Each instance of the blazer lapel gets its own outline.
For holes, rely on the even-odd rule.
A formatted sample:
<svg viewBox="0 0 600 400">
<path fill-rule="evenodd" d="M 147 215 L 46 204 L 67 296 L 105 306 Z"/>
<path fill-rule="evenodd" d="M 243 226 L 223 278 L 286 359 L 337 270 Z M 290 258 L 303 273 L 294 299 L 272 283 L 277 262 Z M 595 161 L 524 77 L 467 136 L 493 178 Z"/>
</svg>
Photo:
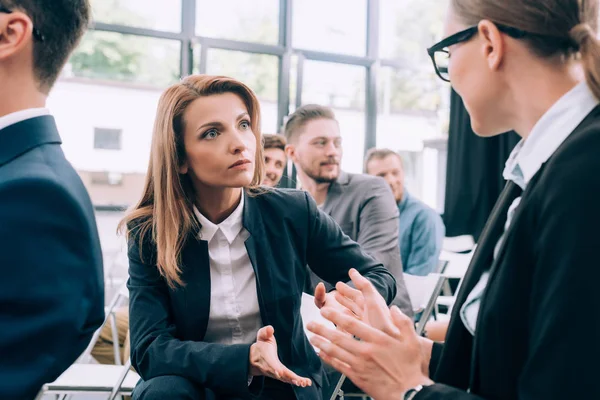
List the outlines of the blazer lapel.
<svg viewBox="0 0 600 400">
<path fill-rule="evenodd" d="M 182 272 L 181 277 L 185 285 L 183 292 L 185 297 L 185 307 L 188 311 L 186 316 L 191 319 L 189 325 L 192 331 L 187 333 L 193 336 L 193 340 L 202 340 L 206 332 L 210 311 L 211 287 L 210 264 L 208 246 L 208 242 L 197 239 L 197 234 L 195 231 L 194 234 L 190 234 L 182 250 Z"/>
<path fill-rule="evenodd" d="M 520 194 L 521 190 L 514 182 L 508 182 L 495 205 L 479 239 L 478 244 L 468 269 L 461 284 L 461 289 L 457 295 L 446 339 L 448 345 L 444 346 L 442 357 L 435 372 L 435 379 L 458 388 L 467 389 L 472 375 L 471 370 L 473 350 L 473 337 L 464 326 L 460 314 L 460 309 L 484 272 L 492 267 L 494 248 L 503 231 L 508 209 L 516 197 Z"/>
<path fill-rule="evenodd" d="M 260 308 L 261 317 L 264 325 L 273 324 L 276 316 L 266 306 L 265 298 L 274 299 L 276 287 L 272 274 L 272 268 L 269 267 L 271 262 L 268 256 L 268 243 L 264 243 L 265 233 L 261 218 L 261 211 L 256 198 L 251 194 L 245 194 L 245 201 L 243 213 L 243 226 L 248 231 L 249 235 L 245 242 L 246 249 L 254 271 L 257 285 L 257 292 Z"/>
<path fill-rule="evenodd" d="M 510 180 L 506 185 L 491 213 L 488 221 L 485 226 L 468 269 L 463 279 L 459 293 L 457 295 L 454 312 L 456 312 L 465 301 L 485 271 L 492 268 L 494 249 L 503 232 L 507 217 L 508 209 L 515 199 L 521 194 L 521 188 Z"/>
<path fill-rule="evenodd" d="M 322 208 L 324 212 L 330 215 L 335 207 L 337 206 L 342 197 L 342 186 L 347 185 L 349 181 L 349 177 L 346 173 L 342 171 L 336 181 L 332 182 L 329 188 L 326 200 Z"/>
<path fill-rule="evenodd" d="M 61 144 L 61 140 L 57 130 L 54 118 L 51 116 L 40 116 L 42 117 L 31 118 L 9 126 L 0 130 L 0 167 L 21 155 L 34 148 L 44 144 Z"/>
</svg>

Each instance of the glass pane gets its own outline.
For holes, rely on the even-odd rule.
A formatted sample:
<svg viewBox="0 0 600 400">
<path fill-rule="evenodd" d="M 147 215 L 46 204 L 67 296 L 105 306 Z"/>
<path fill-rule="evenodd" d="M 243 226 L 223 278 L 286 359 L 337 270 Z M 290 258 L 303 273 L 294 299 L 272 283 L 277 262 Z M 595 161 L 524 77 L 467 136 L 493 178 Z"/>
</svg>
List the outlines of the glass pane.
<svg viewBox="0 0 600 400">
<path fill-rule="evenodd" d="M 71 58 L 64 72 L 65 76 L 83 77 L 88 78 L 146 84 L 154 86 L 166 86 L 179 80 L 180 72 L 180 42 L 162 39 L 148 38 L 111 32 L 89 31 Z"/>
<path fill-rule="evenodd" d="M 364 149 L 365 127 L 365 103 L 366 69 L 363 67 L 307 60 L 304 64 L 304 70 L 302 92 L 302 104 L 314 103 L 330 107 L 334 110 L 338 119 L 343 140 L 343 147 L 344 153 L 342 161 L 342 167 L 345 171 L 357 173 L 362 172 L 362 168 Z"/>
<path fill-rule="evenodd" d="M 207 73 L 213 75 L 222 75 L 231 77 L 241 81 L 247 85 L 255 92 L 261 103 L 262 117 L 262 131 L 269 133 L 273 133 L 277 132 L 277 106 L 279 71 L 279 61 L 277 56 L 250 53 L 218 49 L 209 49 L 207 61 Z"/>
<path fill-rule="evenodd" d="M 279 0 L 222 0 L 218 1 L 206 0 L 198 0 L 196 6 L 196 33 L 201 36 L 270 44 L 277 44 L 279 33 L 278 27 L 279 15 Z"/>
<path fill-rule="evenodd" d="M 294 2 L 293 9 L 293 32 L 292 36 L 293 47 L 303 49 L 346 54 L 360 56 L 366 55 L 367 21 L 367 0 L 303 0 Z"/>
<path fill-rule="evenodd" d="M 441 39 L 448 0 L 381 0 L 380 21 L 380 57 L 386 59 L 396 59 L 403 60 L 410 64 L 421 63 L 429 60 L 426 49 Z"/>
<path fill-rule="evenodd" d="M 181 0 L 91 0 L 94 21 L 99 22 L 117 24 L 142 28 L 174 32 L 181 32 L 181 27 L 182 13 Z"/>
</svg>

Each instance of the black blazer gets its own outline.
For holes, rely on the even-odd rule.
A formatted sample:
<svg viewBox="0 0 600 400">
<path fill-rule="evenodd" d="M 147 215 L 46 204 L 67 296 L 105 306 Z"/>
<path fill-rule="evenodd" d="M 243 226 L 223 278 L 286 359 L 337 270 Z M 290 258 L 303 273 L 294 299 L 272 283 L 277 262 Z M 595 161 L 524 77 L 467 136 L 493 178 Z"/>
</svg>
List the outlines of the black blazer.
<svg viewBox="0 0 600 400">
<path fill-rule="evenodd" d="M 319 388 L 324 384 L 325 377 L 320 360 L 305 336 L 300 315 L 301 295 L 307 272 L 307 264 L 327 282 L 347 281 L 349 268 L 354 267 L 367 277 L 389 303 L 396 296 L 395 280 L 386 268 L 362 251 L 358 245 L 347 237 L 329 216 L 318 210 L 312 198 L 303 191 L 273 189 L 264 194 L 246 197 L 243 212 L 243 225 L 250 235 L 246 242 L 247 251 L 255 272 L 262 324 L 274 326 L 279 356 L 283 364 L 300 375 L 312 378 L 314 386 L 307 388 L 294 388 L 297 398 L 311 400 L 320 398 Z M 163 375 L 176 375 L 185 377 L 220 396 L 243 398 L 248 396 L 249 350 L 251 344 L 226 345 L 203 342 L 209 317 L 211 287 L 208 248 L 208 242 L 197 239 L 196 232 L 185 243 L 181 257 L 182 278 L 186 286 L 170 289 L 155 267 L 155 245 L 145 242 L 141 259 L 137 236 L 132 235 L 129 241 L 130 278 L 128 284 L 130 296 L 131 358 L 134 367 L 144 380 Z"/>
<path fill-rule="evenodd" d="M 0 265 L 2 272 L 0 283 L 0 399 L 33 398 L 42 385 L 55 379 L 72 364 L 85 348 L 104 317 L 104 301 L 102 257 L 92 204 L 79 176 L 65 158 L 54 120 L 50 115 L 23 121 L 0 130 Z"/>
<path fill-rule="evenodd" d="M 597 314 L 600 304 L 597 291 L 600 280 L 600 137 L 600 107 L 596 107 L 541 168 L 529 184 L 516 211 L 496 261 L 492 263 L 494 247 L 503 230 L 508 207 L 521 191 L 514 183 L 508 183 L 491 215 L 457 297 L 445 345 L 436 345 L 432 354 L 431 375 L 438 384 L 425 388 L 415 398 L 419 400 L 440 399 L 514 399 L 527 400 L 600 399 L 600 387 L 596 382 L 600 370 L 597 366 L 600 355 L 600 324 Z M 459 315 L 460 309 L 484 271 L 491 267 L 491 275 L 482 300 L 475 339 L 466 330 Z"/>
</svg>

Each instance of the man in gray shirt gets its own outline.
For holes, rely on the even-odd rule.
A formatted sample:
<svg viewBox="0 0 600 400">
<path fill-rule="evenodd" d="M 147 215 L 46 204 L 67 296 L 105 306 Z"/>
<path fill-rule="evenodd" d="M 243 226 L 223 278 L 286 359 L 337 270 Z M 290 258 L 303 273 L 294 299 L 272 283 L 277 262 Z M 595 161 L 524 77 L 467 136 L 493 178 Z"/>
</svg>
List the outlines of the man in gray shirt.
<svg viewBox="0 0 600 400">
<path fill-rule="evenodd" d="M 296 110 L 289 118 L 285 127 L 285 134 L 288 144 L 286 152 L 295 165 L 302 187 L 311 194 L 321 209 L 332 217 L 349 237 L 361 245 L 364 251 L 383 264 L 393 275 L 397 282 L 397 295 L 392 304 L 396 305 L 409 316 L 413 315 L 412 309 L 403 278 L 403 272 L 398 243 L 399 232 L 398 225 L 399 212 L 390 188 L 382 178 L 364 175 L 351 174 L 341 171 L 340 166 L 343 150 L 339 125 L 332 110 L 326 107 L 317 105 L 305 105 Z M 319 278 L 313 275 L 307 291 L 312 294 Z"/>
</svg>

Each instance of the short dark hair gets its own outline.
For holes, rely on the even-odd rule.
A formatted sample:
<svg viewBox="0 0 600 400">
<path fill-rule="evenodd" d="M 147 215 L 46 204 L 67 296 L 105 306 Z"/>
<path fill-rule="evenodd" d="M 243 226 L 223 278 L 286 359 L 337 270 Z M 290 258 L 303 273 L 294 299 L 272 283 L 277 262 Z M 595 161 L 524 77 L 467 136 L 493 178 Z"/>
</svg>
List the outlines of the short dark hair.
<svg viewBox="0 0 600 400">
<path fill-rule="evenodd" d="M 298 108 L 295 112 L 290 115 L 285 125 L 285 133 L 288 143 L 291 143 L 296 140 L 301 129 L 310 121 L 318 119 L 327 119 L 336 120 L 335 114 L 331 108 L 315 104 L 308 104 Z"/>
<path fill-rule="evenodd" d="M 392 155 L 396 156 L 399 160 L 402 166 L 403 165 L 403 161 L 401 156 L 396 152 L 390 149 L 385 149 L 371 148 L 367 153 L 365 157 L 364 170 L 365 173 L 368 173 L 368 169 L 367 169 L 369 162 L 373 160 L 373 159 L 380 160 Z"/>
<path fill-rule="evenodd" d="M 88 0 L 0 0 L 0 6 L 12 11 L 18 10 L 27 14 L 32 21 L 34 27 L 43 36 L 43 41 L 34 40 L 33 47 L 33 57 L 34 73 L 39 83 L 40 90 L 47 92 L 52 88 L 72 52 L 76 47 L 88 26 L 90 19 L 90 6 Z"/>
<path fill-rule="evenodd" d="M 284 151 L 285 151 L 286 141 L 285 137 L 281 135 L 277 134 L 264 134 L 263 137 L 263 146 L 264 150 L 273 148 L 280 149 Z"/>
</svg>

